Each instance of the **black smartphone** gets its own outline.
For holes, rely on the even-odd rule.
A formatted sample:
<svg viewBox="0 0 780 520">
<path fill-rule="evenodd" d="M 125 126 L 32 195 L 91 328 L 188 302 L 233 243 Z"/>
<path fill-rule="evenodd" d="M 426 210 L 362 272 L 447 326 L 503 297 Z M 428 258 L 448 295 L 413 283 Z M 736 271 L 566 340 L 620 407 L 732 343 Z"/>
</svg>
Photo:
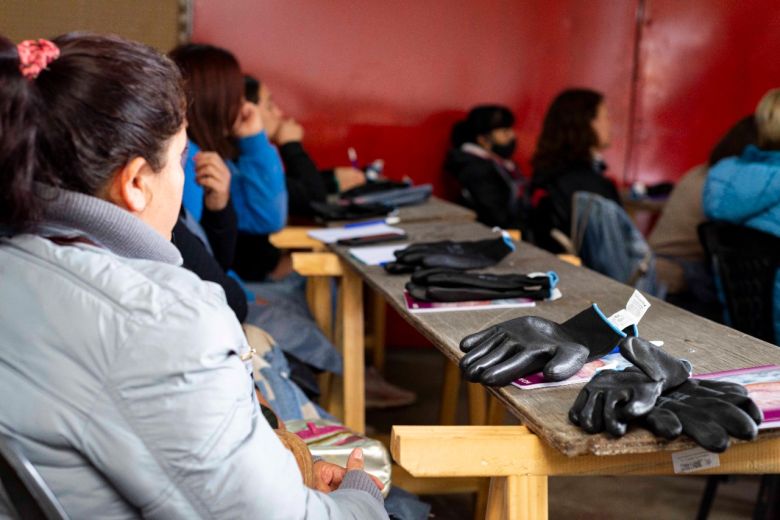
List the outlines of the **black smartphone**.
<svg viewBox="0 0 780 520">
<path fill-rule="evenodd" d="M 388 233 L 371 235 L 360 237 L 341 239 L 337 241 L 337 245 L 348 246 L 358 246 L 381 243 L 405 240 L 408 236 L 406 234 Z"/>
</svg>

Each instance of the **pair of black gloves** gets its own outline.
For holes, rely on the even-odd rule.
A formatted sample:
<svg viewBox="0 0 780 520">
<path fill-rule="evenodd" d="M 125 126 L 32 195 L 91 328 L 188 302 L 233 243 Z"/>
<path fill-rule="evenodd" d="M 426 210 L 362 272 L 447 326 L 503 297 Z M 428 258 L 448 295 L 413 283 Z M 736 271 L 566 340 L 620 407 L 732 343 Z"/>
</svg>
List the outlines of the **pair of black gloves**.
<svg viewBox="0 0 780 520">
<path fill-rule="evenodd" d="M 749 441 L 756 437 L 763 415 L 742 385 L 725 381 L 690 379 L 691 363 L 671 356 L 640 337 L 626 337 L 619 344 L 621 354 L 635 366 L 622 370 L 601 370 L 583 387 L 569 413 L 569 419 L 589 433 L 607 432 L 618 437 L 624 435 L 628 424 L 637 424 L 670 441 L 685 433 L 706 450 L 722 453 L 729 447 L 730 436 Z"/>
<path fill-rule="evenodd" d="M 557 275 L 551 272 L 536 275 L 510 274 L 501 275 L 482 273 L 468 273 L 463 271 L 488 267 L 496 264 L 514 250 L 515 246 L 503 232 L 498 238 L 473 241 L 443 241 L 413 244 L 394 253 L 396 260 L 385 265 L 386 271 L 392 274 L 412 273 L 411 279 L 406 285 L 406 290 L 417 300 L 447 302 L 502 299 L 522 297 L 540 300 L 551 297 L 551 292 L 557 282 Z"/>
<path fill-rule="evenodd" d="M 501 275 L 485 273 L 469 273 L 454 269 L 442 268 L 425 268 L 413 272 L 409 281 L 404 288 L 416 299 L 426 301 L 449 302 L 514 298 L 525 298 L 540 300 L 550 298 L 558 279 L 556 272 L 526 274 L 507 274 Z"/>
<path fill-rule="evenodd" d="M 385 265 L 385 270 L 391 274 L 398 274 L 411 273 L 421 269 L 442 268 L 462 271 L 489 267 L 496 264 L 516 248 L 508 237 L 502 233 L 498 238 L 473 241 L 441 241 L 412 244 L 403 249 L 393 252 L 396 260 Z"/>
<path fill-rule="evenodd" d="M 541 371 L 548 381 L 560 381 L 573 376 L 588 362 L 606 355 L 618 345 L 621 354 L 635 366 L 624 371 L 604 370 L 595 375 L 579 394 L 569 414 L 570 420 L 590 433 L 605 431 L 617 436 L 625 434 L 628 423 L 640 424 L 662 437 L 672 440 L 684 432 L 709 451 L 724 451 L 729 445 L 729 434 L 742 439 L 753 439 L 757 434 L 757 426 L 761 421 L 761 413 L 742 386 L 732 383 L 689 379 L 691 367 L 687 361 L 677 359 L 637 336 L 635 328 L 626 332 L 615 329 L 595 304 L 561 324 L 540 317 L 528 316 L 507 321 L 463 338 L 459 347 L 467 354 L 461 359 L 460 366 L 467 380 L 491 386 L 504 386 L 519 378 Z"/>
</svg>

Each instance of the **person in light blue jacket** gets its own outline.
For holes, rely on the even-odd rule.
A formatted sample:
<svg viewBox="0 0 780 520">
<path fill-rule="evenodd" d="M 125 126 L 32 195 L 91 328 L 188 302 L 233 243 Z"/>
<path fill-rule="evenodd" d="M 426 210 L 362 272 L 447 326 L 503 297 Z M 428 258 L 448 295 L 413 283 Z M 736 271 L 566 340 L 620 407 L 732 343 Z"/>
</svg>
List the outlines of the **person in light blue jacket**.
<svg viewBox="0 0 780 520">
<path fill-rule="evenodd" d="M 722 160 L 711 168 L 704 186 L 702 202 L 705 215 L 710 219 L 726 221 L 756 229 L 780 237 L 780 89 L 772 89 L 765 94 L 758 104 L 755 115 L 758 132 L 758 146 L 749 145 L 739 157 L 730 157 Z M 774 284 L 774 320 L 775 336 L 780 338 L 780 271 L 777 272 Z"/>
<path fill-rule="evenodd" d="M 0 373 L 0 434 L 15 439 L 71 518 L 138 518 L 387 519 L 378 486 L 364 471 L 360 452 L 353 453 L 345 468 L 314 461 L 315 489 L 306 487 L 292 453 L 285 449 L 260 411 L 251 377 L 252 352 L 221 288 L 180 267 L 182 259 L 170 240 L 181 204 L 184 176 L 181 160 L 185 150 L 185 100 L 177 66 L 149 47 L 118 38 L 75 33 L 49 40 L 26 41 L 17 46 L 0 36 Z M 0 517 L 9 516 L 9 497 L 0 490 Z"/>
</svg>

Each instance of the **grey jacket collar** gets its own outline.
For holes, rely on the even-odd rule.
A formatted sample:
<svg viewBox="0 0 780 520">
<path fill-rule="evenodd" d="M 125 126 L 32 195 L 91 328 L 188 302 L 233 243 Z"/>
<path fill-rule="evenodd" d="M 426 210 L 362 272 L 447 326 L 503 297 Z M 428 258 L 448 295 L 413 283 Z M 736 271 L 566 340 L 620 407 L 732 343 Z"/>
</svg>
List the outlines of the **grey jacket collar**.
<svg viewBox="0 0 780 520">
<path fill-rule="evenodd" d="M 141 220 L 117 206 L 101 199 L 76 192 L 39 186 L 39 192 L 47 201 L 44 212 L 44 220 L 38 229 L 37 234 L 53 236 L 74 235 L 84 236 L 98 245 L 107 249 L 116 255 L 129 258 L 153 260 L 176 265 L 182 265 L 182 257 L 175 246 Z"/>
</svg>

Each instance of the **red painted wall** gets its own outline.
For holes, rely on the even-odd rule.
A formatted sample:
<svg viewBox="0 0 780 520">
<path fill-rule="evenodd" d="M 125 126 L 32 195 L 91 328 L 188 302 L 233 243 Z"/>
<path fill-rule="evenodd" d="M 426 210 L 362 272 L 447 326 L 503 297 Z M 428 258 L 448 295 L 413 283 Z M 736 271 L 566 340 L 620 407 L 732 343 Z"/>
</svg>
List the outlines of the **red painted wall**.
<svg viewBox="0 0 780 520">
<path fill-rule="evenodd" d="M 780 85 L 780 6 L 775 0 L 648 0 L 642 32 L 640 63 L 639 103 L 636 122 L 637 130 L 632 149 L 631 174 L 647 183 L 666 179 L 675 180 L 690 167 L 705 161 L 716 141 L 738 119 L 753 112 L 758 101 L 767 90 Z"/>
<path fill-rule="evenodd" d="M 200 0 L 195 3 L 193 40 L 225 46 L 236 54 L 246 70 L 257 75 L 269 85 L 281 106 L 305 125 L 305 144 L 319 164 L 345 164 L 347 146 L 355 146 L 361 159 L 385 158 L 388 175 L 397 178 L 408 175 L 418 182 L 435 182 L 440 193 L 441 167 L 452 123 L 474 104 L 488 102 L 506 103 L 519 117 L 519 161 L 526 161 L 532 152 L 546 106 L 558 90 L 573 85 L 591 86 L 607 92 L 615 121 L 616 144 L 608 157 L 618 173 L 621 169 L 625 140 L 618 138 L 625 131 L 632 52 L 634 25 L 635 1 L 594 0 L 524 1 L 485 1 L 441 0 L 382 2 L 338 0 L 323 2 L 315 0 L 235 0 L 229 3 Z"/>
</svg>

